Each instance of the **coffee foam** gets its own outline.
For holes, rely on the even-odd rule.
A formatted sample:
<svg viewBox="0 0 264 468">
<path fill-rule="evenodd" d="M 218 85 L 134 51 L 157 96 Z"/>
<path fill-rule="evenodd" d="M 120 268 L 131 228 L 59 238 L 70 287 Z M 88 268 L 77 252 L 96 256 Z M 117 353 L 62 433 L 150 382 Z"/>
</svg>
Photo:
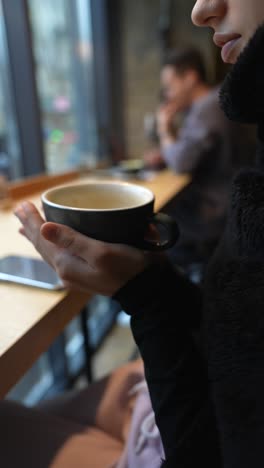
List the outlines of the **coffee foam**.
<svg viewBox="0 0 264 468">
<path fill-rule="evenodd" d="M 142 205 L 151 201 L 150 193 L 139 187 L 135 189 L 133 187 L 124 185 L 97 185 L 92 185 L 69 187 L 56 190 L 50 193 L 47 197 L 49 201 L 58 205 L 79 209 L 104 210 L 127 209 Z"/>
</svg>

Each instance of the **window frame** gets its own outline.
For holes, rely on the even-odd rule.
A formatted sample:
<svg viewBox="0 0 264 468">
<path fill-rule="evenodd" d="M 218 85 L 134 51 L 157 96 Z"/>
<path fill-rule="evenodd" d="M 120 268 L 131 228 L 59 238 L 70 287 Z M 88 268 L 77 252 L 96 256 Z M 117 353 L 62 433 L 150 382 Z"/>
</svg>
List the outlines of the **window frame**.
<svg viewBox="0 0 264 468">
<path fill-rule="evenodd" d="M 32 46 L 32 41 L 27 2 L 18 2 L 15 0 L 2 0 L 2 3 L 7 40 L 10 66 L 11 89 L 14 99 L 15 115 L 18 129 L 20 149 L 22 157 L 21 166 L 22 176 L 29 176 L 39 174 L 45 172 L 45 164 L 44 151 L 42 139 L 41 118 L 35 76 L 35 67 Z M 25 119 L 25 108 L 27 117 Z"/>
</svg>

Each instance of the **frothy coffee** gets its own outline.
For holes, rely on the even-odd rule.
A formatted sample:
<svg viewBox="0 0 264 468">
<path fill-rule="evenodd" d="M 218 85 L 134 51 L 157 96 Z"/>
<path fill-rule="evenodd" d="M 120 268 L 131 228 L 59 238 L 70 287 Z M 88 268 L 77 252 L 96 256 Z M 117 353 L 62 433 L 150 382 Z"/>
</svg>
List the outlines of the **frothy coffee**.
<svg viewBox="0 0 264 468">
<path fill-rule="evenodd" d="M 50 194 L 48 198 L 53 203 L 63 206 L 74 208 L 92 210 L 112 210 L 127 209 L 142 205 L 150 201 L 149 193 L 139 187 L 137 190 L 132 190 L 131 186 L 121 185 L 117 186 L 101 185 L 100 186 L 88 184 L 84 186 L 66 187 Z"/>
</svg>

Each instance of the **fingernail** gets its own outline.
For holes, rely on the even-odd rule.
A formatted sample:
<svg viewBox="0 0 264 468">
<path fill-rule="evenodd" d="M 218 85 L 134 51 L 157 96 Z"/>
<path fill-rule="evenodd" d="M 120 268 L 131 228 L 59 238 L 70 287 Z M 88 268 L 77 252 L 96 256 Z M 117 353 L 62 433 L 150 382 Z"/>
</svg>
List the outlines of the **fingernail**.
<svg viewBox="0 0 264 468">
<path fill-rule="evenodd" d="M 53 239 L 56 239 L 58 237 L 59 233 L 59 229 L 54 227 L 53 227 L 49 229 L 49 237 Z"/>
<path fill-rule="evenodd" d="M 44 231 L 44 237 L 49 240 L 53 241 L 57 239 L 59 235 L 60 231 L 58 227 L 53 225 L 43 225 L 45 226 Z"/>
<path fill-rule="evenodd" d="M 13 214 L 17 217 L 19 217 L 19 207 L 15 207 L 17 208 L 13 211 Z"/>
<path fill-rule="evenodd" d="M 27 202 L 23 202 L 21 205 L 24 210 L 27 211 L 29 210 L 29 206 Z"/>
</svg>

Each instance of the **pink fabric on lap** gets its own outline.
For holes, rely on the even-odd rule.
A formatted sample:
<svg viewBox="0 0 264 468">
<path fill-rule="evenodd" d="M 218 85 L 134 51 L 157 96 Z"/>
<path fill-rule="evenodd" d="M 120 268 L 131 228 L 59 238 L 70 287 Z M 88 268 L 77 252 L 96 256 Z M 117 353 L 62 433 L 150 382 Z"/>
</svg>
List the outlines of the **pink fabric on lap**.
<svg viewBox="0 0 264 468">
<path fill-rule="evenodd" d="M 146 383 L 143 380 L 143 384 L 139 393 L 134 407 L 132 419 L 127 441 L 122 455 L 119 461 L 112 467 L 119 468 L 160 468 L 162 461 L 165 457 L 159 432 L 155 422 L 154 415 Z"/>
</svg>

